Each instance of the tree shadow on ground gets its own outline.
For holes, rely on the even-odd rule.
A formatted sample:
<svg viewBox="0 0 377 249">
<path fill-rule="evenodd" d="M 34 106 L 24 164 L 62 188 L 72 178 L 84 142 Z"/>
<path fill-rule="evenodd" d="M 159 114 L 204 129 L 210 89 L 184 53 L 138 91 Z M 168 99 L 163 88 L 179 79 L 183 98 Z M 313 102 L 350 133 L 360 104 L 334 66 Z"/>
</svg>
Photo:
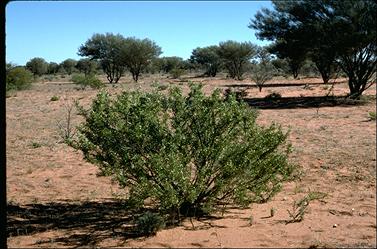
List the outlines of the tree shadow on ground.
<svg viewBox="0 0 377 249">
<path fill-rule="evenodd" d="M 303 97 L 283 97 L 272 99 L 274 98 L 243 98 L 243 100 L 251 106 L 260 109 L 282 109 L 305 108 L 333 107 L 336 106 L 354 106 L 366 104 L 368 100 L 373 98 L 373 96 L 364 96 L 364 100 L 354 100 L 350 99 L 345 96 L 305 96 Z"/>
<path fill-rule="evenodd" d="M 338 82 L 333 82 L 325 84 L 322 82 L 302 83 L 271 83 L 263 84 L 263 88 L 267 88 L 286 87 L 292 87 L 297 86 L 295 87 L 304 86 L 329 86 L 335 84 L 340 84 L 348 82 L 346 81 L 340 81 Z M 241 87 L 250 88 L 258 88 L 258 86 L 254 83 L 242 83 L 240 84 L 230 84 L 223 86 L 226 87 L 234 87 L 243 88 Z"/>
<path fill-rule="evenodd" d="M 7 237 L 26 235 L 31 235 L 48 231 L 62 231 L 63 235 L 59 234 L 59 237 L 53 239 L 54 241 L 67 246 L 93 246 L 107 238 L 121 237 L 124 241 L 128 239 L 142 237 L 142 235 L 135 232 L 134 220 L 144 212 L 136 213 L 130 209 L 122 202 L 98 202 L 66 203 L 29 204 L 20 206 L 7 204 Z M 52 241 L 39 241 L 38 244 L 47 243 Z"/>
</svg>

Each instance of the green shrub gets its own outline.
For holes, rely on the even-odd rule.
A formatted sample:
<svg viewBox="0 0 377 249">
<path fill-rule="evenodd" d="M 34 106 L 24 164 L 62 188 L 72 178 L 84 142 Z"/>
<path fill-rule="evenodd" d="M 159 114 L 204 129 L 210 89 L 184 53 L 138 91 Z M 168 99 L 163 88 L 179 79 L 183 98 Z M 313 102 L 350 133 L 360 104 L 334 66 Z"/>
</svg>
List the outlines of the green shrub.
<svg viewBox="0 0 377 249">
<path fill-rule="evenodd" d="M 185 70 L 180 68 L 175 68 L 171 70 L 170 73 L 170 74 L 173 79 L 177 79 L 181 77 L 185 72 Z"/>
<path fill-rule="evenodd" d="M 218 203 L 230 202 L 241 205 L 246 205 L 254 201 L 266 201 L 279 190 L 283 181 L 288 179 L 294 167 L 286 161 L 290 146 L 285 143 L 287 136 L 278 125 L 274 124 L 268 127 L 261 127 L 256 124 L 257 112 L 249 107 L 246 103 L 238 102 L 232 93 L 226 100 L 221 97 L 219 89 L 207 97 L 202 91 L 202 85 L 190 84 L 189 96 L 184 96 L 179 88 L 172 88 L 167 96 L 160 93 L 124 92 L 112 99 L 106 91 L 101 91 L 93 101 L 90 109 L 86 110 L 78 105 L 79 113 L 84 116 L 84 121 L 78 128 L 78 136 L 72 145 L 83 152 L 85 159 L 99 166 L 104 175 L 112 175 L 122 187 L 129 187 L 129 202 L 140 208 L 147 199 L 157 206 L 162 213 L 185 216 L 212 212 Z"/>
<path fill-rule="evenodd" d="M 60 97 L 55 95 L 51 97 L 50 101 L 57 101 L 61 98 Z"/>
<path fill-rule="evenodd" d="M 159 215 L 158 214 L 147 211 L 137 219 L 136 224 L 136 229 L 138 234 L 146 236 L 154 235 L 158 232 L 157 231 L 164 227 L 164 222 L 163 218 Z"/>
<path fill-rule="evenodd" d="M 6 75 L 6 91 L 13 90 L 22 90 L 30 88 L 31 85 L 33 81 L 33 74 L 28 70 L 22 67 L 17 67 L 7 70 Z"/>
<path fill-rule="evenodd" d="M 86 75 L 86 76 L 82 74 L 74 74 L 73 76 L 72 74 L 71 81 L 74 83 L 79 85 L 84 89 L 88 86 L 92 88 L 97 89 L 101 88 L 104 86 L 102 82 L 94 75 Z"/>
</svg>

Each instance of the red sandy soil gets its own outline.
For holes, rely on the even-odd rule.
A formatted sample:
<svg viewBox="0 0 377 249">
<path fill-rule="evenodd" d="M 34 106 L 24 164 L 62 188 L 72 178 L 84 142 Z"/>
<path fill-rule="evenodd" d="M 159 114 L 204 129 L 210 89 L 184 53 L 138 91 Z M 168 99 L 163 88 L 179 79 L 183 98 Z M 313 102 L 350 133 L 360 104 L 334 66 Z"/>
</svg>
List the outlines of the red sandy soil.
<svg viewBox="0 0 377 249">
<path fill-rule="evenodd" d="M 125 232 L 129 215 L 126 209 L 112 203 L 117 198 L 125 195 L 125 191 L 118 188 L 117 184 L 108 177 L 99 176 L 97 167 L 84 161 L 81 153 L 62 143 L 57 123 L 65 119 L 66 107 L 76 99 L 86 107 L 98 91 L 93 89 L 79 90 L 67 78 L 35 83 L 31 89 L 17 92 L 6 99 L 7 200 L 8 204 L 8 247 L 73 247 L 86 246 L 109 247 L 290 247 L 376 247 L 376 121 L 369 120 L 368 113 L 376 110 L 376 85 L 372 86 L 363 94 L 369 96 L 366 103 L 357 105 L 315 106 L 292 108 L 261 109 L 258 122 L 264 126 L 275 122 L 281 124 L 284 130 L 290 130 L 289 140 L 293 145 L 294 150 L 290 157 L 291 161 L 301 166 L 300 174 L 295 181 L 284 184 L 283 190 L 265 204 L 254 204 L 245 209 L 230 207 L 224 213 L 218 212 L 211 218 L 183 222 L 181 226 L 161 230 L 155 236 L 135 238 Z M 247 98 L 261 98 L 273 92 L 279 93 L 284 97 L 302 97 L 331 95 L 345 96 L 348 91 L 346 79 L 338 79 L 331 92 L 331 85 L 323 85 L 318 77 L 298 80 L 288 79 L 276 79 L 267 83 L 261 93 L 250 80 L 235 81 L 219 77 L 213 79 L 191 78 L 182 81 L 153 76 L 142 78 L 139 83 L 132 83 L 128 75 L 117 87 L 107 86 L 108 91 L 115 94 L 125 90 L 141 89 L 149 92 L 154 82 L 176 85 L 187 90 L 187 81 L 203 82 L 207 94 L 217 87 L 225 88 L 230 85 L 246 88 Z M 301 222 L 285 223 L 291 219 L 287 210 L 292 210 L 294 202 L 306 196 L 310 192 L 324 193 L 324 198 L 310 201 Z M 74 126 L 82 120 L 75 114 L 72 119 Z M 61 98 L 57 101 L 49 100 L 55 95 Z M 270 217 L 271 209 L 275 209 L 274 216 Z"/>
</svg>

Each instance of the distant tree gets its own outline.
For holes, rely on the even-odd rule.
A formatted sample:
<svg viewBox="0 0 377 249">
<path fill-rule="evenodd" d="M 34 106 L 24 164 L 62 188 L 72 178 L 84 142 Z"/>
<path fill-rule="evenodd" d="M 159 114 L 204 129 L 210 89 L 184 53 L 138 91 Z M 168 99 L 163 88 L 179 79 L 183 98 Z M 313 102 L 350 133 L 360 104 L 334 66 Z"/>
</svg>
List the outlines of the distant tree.
<svg viewBox="0 0 377 249">
<path fill-rule="evenodd" d="M 268 53 L 267 49 L 262 47 L 258 47 L 257 51 L 257 57 L 256 55 L 257 60 L 255 64 L 254 64 L 252 68 L 251 79 L 255 82 L 258 87 L 260 92 L 262 91 L 262 88 L 265 83 L 269 80 L 273 78 L 274 74 L 275 68 L 271 62 L 272 58 L 270 54 Z"/>
<path fill-rule="evenodd" d="M 162 53 L 161 48 L 152 41 L 148 39 L 140 39 L 132 37 L 127 38 L 121 43 L 119 57 L 120 55 L 122 65 L 125 65 L 132 75 L 134 81 L 137 82 L 142 71 L 150 64 L 151 60 L 157 57 Z"/>
<path fill-rule="evenodd" d="M 151 61 L 144 70 L 144 72 L 152 74 L 158 73 L 162 73 L 162 62 L 161 58 L 155 58 L 151 60 Z"/>
<path fill-rule="evenodd" d="M 159 58 L 161 59 L 160 67 L 161 65 L 161 71 L 163 71 L 165 73 L 170 73 L 173 69 L 178 68 L 182 68 L 184 67 L 183 63 L 183 59 L 181 57 L 173 56 L 171 57 L 163 57 Z"/>
<path fill-rule="evenodd" d="M 50 62 L 48 65 L 48 68 L 47 73 L 50 74 L 54 74 L 58 73 L 59 69 L 59 64 L 54 62 Z"/>
<path fill-rule="evenodd" d="M 257 30 L 257 37 L 263 39 L 267 39 L 278 43 L 289 44 L 293 47 L 288 54 L 297 53 L 301 54 L 302 56 L 309 55 L 316 64 L 322 75 L 322 68 L 328 72 L 332 59 L 339 66 L 348 77 L 348 82 L 351 98 L 359 98 L 365 90 L 374 83 L 369 82 L 376 71 L 377 59 L 377 31 L 376 33 L 377 20 L 375 16 L 377 12 L 377 2 L 365 0 L 344 1 L 330 0 L 319 0 L 315 1 L 307 0 L 299 1 L 272 1 L 275 10 L 263 9 L 256 14 L 249 27 Z M 322 76 L 325 82 L 328 77 L 326 72 L 326 76 Z M 303 46 L 307 49 L 302 50 Z"/>
<path fill-rule="evenodd" d="M 197 69 L 197 63 L 193 62 L 189 59 L 185 59 L 187 60 L 183 60 L 182 65 L 183 69 L 187 70 L 191 72 L 193 70 Z"/>
<path fill-rule="evenodd" d="M 175 68 L 179 68 L 185 70 L 191 70 L 195 69 L 195 65 L 193 64 L 188 60 L 184 60 L 180 57 L 176 57 L 172 56 L 174 57 L 161 57 L 152 59 L 150 63 L 145 70 L 146 71 L 150 73 L 156 73 L 154 72 L 163 73 L 170 73 L 171 70 Z"/>
<path fill-rule="evenodd" d="M 290 75 L 290 72 L 288 63 L 286 59 L 274 58 L 271 61 L 271 63 L 275 68 L 276 69 L 275 74 L 276 75 L 287 77 L 287 75 Z"/>
<path fill-rule="evenodd" d="M 221 60 L 219 56 L 218 51 L 219 47 L 215 45 L 214 46 L 210 46 L 201 48 L 199 47 L 193 50 L 190 59 L 191 62 L 196 63 L 205 67 L 205 75 L 208 76 L 215 77 L 221 65 Z"/>
<path fill-rule="evenodd" d="M 300 70 L 300 74 L 306 77 L 316 77 L 320 75 L 318 69 L 316 65 L 312 60 L 308 58 L 309 59 L 305 60 Z"/>
<path fill-rule="evenodd" d="M 222 61 L 223 61 L 224 65 L 228 72 L 230 77 L 241 81 L 245 68 L 245 64 L 256 54 L 256 46 L 251 43 L 247 42 L 242 43 L 234 41 L 226 41 L 219 44 L 218 54 Z"/>
<path fill-rule="evenodd" d="M 170 57 L 162 57 L 160 67 L 161 65 L 161 71 L 163 71 L 165 73 L 169 73 L 172 78 L 177 79 L 175 78 L 179 78 L 185 73 L 186 69 L 190 66 L 180 57 L 174 56 Z"/>
<path fill-rule="evenodd" d="M 95 60 L 99 62 L 110 83 L 117 83 L 123 74 L 125 70 L 125 66 L 123 61 L 121 58 L 120 48 L 125 41 L 125 38 L 119 34 L 115 35 L 111 33 L 104 34 L 95 34 L 84 44 L 79 47 L 78 55 L 82 56 L 86 56 L 93 60 Z"/>
<path fill-rule="evenodd" d="M 69 76 L 70 75 L 71 75 L 74 70 L 77 63 L 77 61 L 73 59 L 67 59 L 65 60 L 61 63 L 62 68 L 63 67 Z"/>
<path fill-rule="evenodd" d="M 97 62 L 96 61 L 85 58 L 83 59 L 81 59 L 77 62 L 76 67 L 79 71 L 80 73 L 84 73 L 86 76 L 90 74 L 94 74 L 95 73 L 98 66 Z"/>
<path fill-rule="evenodd" d="M 48 63 L 42 58 L 37 57 L 33 58 L 26 63 L 26 68 L 30 70 L 33 74 L 35 76 L 40 76 L 47 73 L 48 67 Z"/>
</svg>

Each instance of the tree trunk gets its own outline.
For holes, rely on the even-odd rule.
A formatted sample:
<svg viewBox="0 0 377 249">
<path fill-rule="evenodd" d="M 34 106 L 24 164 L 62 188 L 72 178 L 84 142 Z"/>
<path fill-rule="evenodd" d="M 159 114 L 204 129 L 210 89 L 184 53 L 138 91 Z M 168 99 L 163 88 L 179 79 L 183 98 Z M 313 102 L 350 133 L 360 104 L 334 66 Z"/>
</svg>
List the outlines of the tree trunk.
<svg viewBox="0 0 377 249">
<path fill-rule="evenodd" d="M 350 93 L 349 98 L 354 99 L 360 99 L 360 98 L 362 94 L 365 89 L 366 83 L 368 82 L 362 82 L 362 80 L 356 78 L 350 77 L 349 79 L 348 86 L 349 84 Z"/>
<path fill-rule="evenodd" d="M 321 76 L 324 84 L 328 84 L 330 77 L 326 72 L 322 72 L 320 71 Z"/>
<path fill-rule="evenodd" d="M 137 72 L 133 72 L 132 75 L 134 81 L 137 82 L 139 77 L 139 74 Z"/>
<path fill-rule="evenodd" d="M 293 74 L 294 79 L 297 79 L 298 77 L 298 71 L 294 71 L 292 72 Z"/>
</svg>

